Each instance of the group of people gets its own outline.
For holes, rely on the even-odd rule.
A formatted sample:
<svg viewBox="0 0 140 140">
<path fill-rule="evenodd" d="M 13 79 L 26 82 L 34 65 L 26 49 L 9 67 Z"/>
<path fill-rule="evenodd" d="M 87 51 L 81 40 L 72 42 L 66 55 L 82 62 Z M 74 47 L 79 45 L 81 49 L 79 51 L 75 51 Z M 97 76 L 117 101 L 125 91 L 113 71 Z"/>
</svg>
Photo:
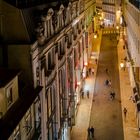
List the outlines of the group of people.
<svg viewBox="0 0 140 140">
<path fill-rule="evenodd" d="M 82 98 L 84 98 L 84 94 L 85 94 L 84 90 L 82 90 L 81 93 Z M 89 90 L 87 90 L 86 95 L 87 93 L 87 98 L 89 98 Z"/>
<path fill-rule="evenodd" d="M 94 68 L 89 68 L 87 72 L 88 75 L 94 75 Z"/>
<path fill-rule="evenodd" d="M 106 86 L 111 86 L 111 80 L 108 80 L 108 78 L 105 82 Z"/>
<path fill-rule="evenodd" d="M 112 91 L 111 90 L 110 95 L 111 100 L 114 100 L 115 98 L 115 93 L 116 92 Z M 105 85 L 111 87 L 111 80 L 106 79 L 108 80 L 105 81 Z M 106 67 L 105 71 L 107 75 L 109 75 L 109 71 Z"/>
<path fill-rule="evenodd" d="M 88 137 L 90 138 L 94 138 L 94 129 L 92 125 L 91 127 L 89 127 L 87 131 L 88 131 Z"/>
<path fill-rule="evenodd" d="M 112 91 L 110 93 L 110 97 L 113 101 L 115 98 L 115 93 L 116 92 Z"/>
</svg>

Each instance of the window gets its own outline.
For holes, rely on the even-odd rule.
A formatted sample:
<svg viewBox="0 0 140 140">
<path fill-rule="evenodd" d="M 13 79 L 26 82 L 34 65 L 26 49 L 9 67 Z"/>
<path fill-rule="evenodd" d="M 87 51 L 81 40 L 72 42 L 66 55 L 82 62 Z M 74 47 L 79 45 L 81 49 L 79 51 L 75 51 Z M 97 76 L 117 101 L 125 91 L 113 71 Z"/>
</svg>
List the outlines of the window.
<svg viewBox="0 0 140 140">
<path fill-rule="evenodd" d="M 36 76 L 38 79 L 39 75 L 39 67 L 37 67 L 36 70 Z"/>
<path fill-rule="evenodd" d="M 51 108 L 51 89 L 49 89 L 47 95 L 48 93 L 48 116 L 50 117 L 52 112 L 50 111 L 52 111 Z"/>
<path fill-rule="evenodd" d="M 38 96 L 34 103 L 35 107 L 35 117 L 36 125 L 36 129 L 40 126 L 41 120 L 41 102 L 39 96 Z"/>
<path fill-rule="evenodd" d="M 55 48 L 53 48 L 48 52 L 47 57 L 47 70 L 53 70 L 55 63 Z"/>
<path fill-rule="evenodd" d="M 8 106 L 11 105 L 12 101 L 13 103 L 13 98 L 12 93 L 13 95 L 13 90 L 11 86 L 7 88 L 6 95 Z"/>
<path fill-rule="evenodd" d="M 26 134 L 28 135 L 29 134 L 32 127 L 31 113 L 31 112 L 30 108 L 25 115 L 25 124 L 24 128 L 26 129 Z"/>
<path fill-rule="evenodd" d="M 19 124 L 14 131 L 13 138 L 13 140 L 21 140 L 20 129 Z"/>
</svg>

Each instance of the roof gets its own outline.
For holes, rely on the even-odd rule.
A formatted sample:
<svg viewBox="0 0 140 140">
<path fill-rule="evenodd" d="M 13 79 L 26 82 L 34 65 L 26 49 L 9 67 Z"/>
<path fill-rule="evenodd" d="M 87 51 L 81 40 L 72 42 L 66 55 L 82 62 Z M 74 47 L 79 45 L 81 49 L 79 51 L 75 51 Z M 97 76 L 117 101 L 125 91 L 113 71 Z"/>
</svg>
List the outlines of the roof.
<svg viewBox="0 0 140 140">
<path fill-rule="evenodd" d="M 27 88 L 29 89 L 27 93 L 23 97 L 18 99 L 13 105 L 0 120 L 0 140 L 7 140 L 13 132 L 16 127 L 19 123 L 23 117 L 34 101 L 39 94 L 39 93 L 42 89 L 41 85 L 40 87 L 39 85 L 35 90 L 33 87 Z"/>
<path fill-rule="evenodd" d="M 17 75 L 19 74 L 17 73 L 21 72 L 19 70 L 15 70 L 4 68 L 0 68 L 0 88 L 3 87 L 7 84 Z"/>
</svg>

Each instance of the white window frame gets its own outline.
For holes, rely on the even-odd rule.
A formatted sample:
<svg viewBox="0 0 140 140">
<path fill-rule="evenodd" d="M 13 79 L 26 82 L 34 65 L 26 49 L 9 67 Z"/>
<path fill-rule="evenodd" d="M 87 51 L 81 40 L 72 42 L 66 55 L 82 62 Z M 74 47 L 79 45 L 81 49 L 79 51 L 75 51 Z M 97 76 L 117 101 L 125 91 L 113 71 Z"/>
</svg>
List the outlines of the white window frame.
<svg viewBox="0 0 140 140">
<path fill-rule="evenodd" d="M 6 94 L 7 106 L 9 107 L 13 102 L 13 85 L 11 83 L 6 89 Z"/>
</svg>

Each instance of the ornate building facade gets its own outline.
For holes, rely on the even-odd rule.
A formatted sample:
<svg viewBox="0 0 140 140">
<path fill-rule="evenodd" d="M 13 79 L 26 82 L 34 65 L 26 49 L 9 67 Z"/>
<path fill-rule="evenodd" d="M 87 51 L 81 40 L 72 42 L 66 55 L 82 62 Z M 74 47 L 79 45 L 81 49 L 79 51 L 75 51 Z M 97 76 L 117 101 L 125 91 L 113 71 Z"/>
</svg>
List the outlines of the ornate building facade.
<svg viewBox="0 0 140 140">
<path fill-rule="evenodd" d="M 134 95 L 136 102 L 136 112 L 137 124 L 139 131 L 140 129 L 140 111 L 139 107 L 140 105 L 139 101 L 140 97 L 140 2 L 136 0 L 131 0 L 127 1 L 123 1 L 122 9 L 123 15 L 124 17 L 122 18 L 123 24 L 122 29 L 123 27 L 123 37 L 125 44 L 126 49 L 127 49 L 128 67 L 130 77 L 131 85 L 133 88 Z"/>
<path fill-rule="evenodd" d="M 78 105 L 80 104 L 81 96 L 82 85 L 84 84 L 84 80 L 86 72 L 86 66 L 84 65 L 87 61 L 87 53 L 85 33 L 87 27 L 92 23 L 93 13 L 93 5 L 96 4 L 92 1 L 84 1 L 81 0 L 77 1 L 72 1 L 68 3 L 64 4 L 60 4 L 59 6 L 51 7 L 47 9 L 42 9 L 42 14 L 39 15 L 40 19 L 38 25 L 36 29 L 37 33 L 37 41 L 31 46 L 32 58 L 32 62 L 34 77 L 34 86 L 36 87 L 38 84 L 43 86 L 44 88 L 41 99 L 42 107 L 42 135 L 43 139 L 53 140 L 54 139 L 60 139 L 65 140 L 72 127 L 75 123 L 76 114 L 78 110 Z M 85 23 L 87 26 L 86 28 Z"/>
<path fill-rule="evenodd" d="M 41 1 L 35 0 L 31 2 L 27 1 L 13 1 L 8 0 L 2 2 L 2 12 L 5 17 L 1 16 L 2 22 L 1 27 L 1 35 L 3 38 L 3 43 L 1 47 L 7 55 L 3 57 L 8 61 L 4 64 L 11 68 L 18 68 L 23 71 L 22 84 L 33 85 L 35 89 L 39 86 L 43 87 L 37 98 L 31 103 L 33 103 L 32 107 L 35 115 L 33 120 L 35 128 L 30 137 L 24 139 L 53 140 L 61 140 L 70 139 L 70 131 L 75 123 L 76 116 L 81 98 L 81 92 L 85 77 L 86 77 L 88 54 L 91 46 L 88 37 L 89 33 L 93 30 L 93 24 L 92 20 L 95 12 L 95 1 L 88 0 L 84 1 L 83 0 L 75 1 L 64 1 L 60 2 L 56 1 L 48 1 L 47 5 L 44 0 Z M 10 28 L 8 23 L 11 23 L 12 28 Z M 9 139 L 13 140 L 13 135 Z M 22 126 L 19 122 L 19 127 L 23 127 Z"/>
</svg>

